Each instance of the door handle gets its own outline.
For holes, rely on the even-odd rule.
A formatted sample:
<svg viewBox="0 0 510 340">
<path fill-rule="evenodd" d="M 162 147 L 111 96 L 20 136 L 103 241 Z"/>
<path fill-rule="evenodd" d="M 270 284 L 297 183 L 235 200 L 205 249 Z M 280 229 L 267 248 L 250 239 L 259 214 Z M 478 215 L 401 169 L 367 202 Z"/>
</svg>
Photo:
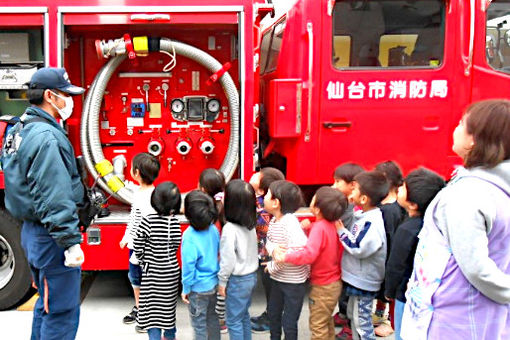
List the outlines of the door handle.
<svg viewBox="0 0 510 340">
<path fill-rule="evenodd" d="M 325 122 L 323 123 L 323 127 L 328 129 L 337 128 L 349 128 L 352 126 L 352 122 L 348 121 L 344 122 Z"/>
</svg>

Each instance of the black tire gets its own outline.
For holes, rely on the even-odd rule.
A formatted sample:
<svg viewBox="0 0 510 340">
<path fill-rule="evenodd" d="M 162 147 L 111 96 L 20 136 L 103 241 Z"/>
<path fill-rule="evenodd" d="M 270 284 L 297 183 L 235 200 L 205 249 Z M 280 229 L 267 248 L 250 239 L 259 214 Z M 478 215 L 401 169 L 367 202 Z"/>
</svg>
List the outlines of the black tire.
<svg viewBox="0 0 510 340">
<path fill-rule="evenodd" d="M 32 292 L 31 287 L 31 275 L 28 263 L 20 242 L 21 223 L 13 218 L 7 211 L 0 209 L 0 275 L 3 275 L 0 278 L 0 310 L 8 309 L 25 300 L 28 294 Z"/>
</svg>

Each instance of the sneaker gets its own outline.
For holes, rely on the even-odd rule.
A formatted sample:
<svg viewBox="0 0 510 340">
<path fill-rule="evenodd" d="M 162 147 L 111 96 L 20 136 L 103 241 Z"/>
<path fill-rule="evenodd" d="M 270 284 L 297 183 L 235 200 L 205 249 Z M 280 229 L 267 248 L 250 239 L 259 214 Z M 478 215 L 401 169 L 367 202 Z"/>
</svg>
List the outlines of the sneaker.
<svg viewBox="0 0 510 340">
<path fill-rule="evenodd" d="M 268 320 L 268 316 L 267 311 L 262 312 L 259 316 L 251 317 L 250 320 L 253 323 L 257 324 L 261 322 L 261 320 Z"/>
<path fill-rule="evenodd" d="M 251 324 L 251 327 L 252 333 L 269 333 L 270 329 L 268 320 L 265 322 L 256 323 L 252 322 Z M 263 319 L 262 321 L 264 321 Z"/>
<path fill-rule="evenodd" d="M 337 313 L 333 316 L 335 328 L 336 327 L 342 327 L 349 326 L 350 322 L 345 316 L 342 316 L 338 313 Z"/>
<path fill-rule="evenodd" d="M 335 339 L 336 340 L 352 340 L 352 332 L 350 328 L 344 327 L 343 327 L 340 332 L 336 334 Z"/>
<path fill-rule="evenodd" d="M 142 328 L 138 325 L 135 326 L 135 331 L 138 333 L 147 333 L 147 330 L 143 328 Z"/>
<path fill-rule="evenodd" d="M 129 314 L 126 315 L 123 319 L 123 323 L 127 324 L 131 324 L 135 322 L 136 321 L 137 313 L 138 310 L 136 306 L 134 306 Z"/>
<path fill-rule="evenodd" d="M 225 323 L 225 320 L 220 319 L 219 321 L 220 325 L 220 332 L 221 334 L 225 334 L 228 333 L 228 328 Z"/>
</svg>

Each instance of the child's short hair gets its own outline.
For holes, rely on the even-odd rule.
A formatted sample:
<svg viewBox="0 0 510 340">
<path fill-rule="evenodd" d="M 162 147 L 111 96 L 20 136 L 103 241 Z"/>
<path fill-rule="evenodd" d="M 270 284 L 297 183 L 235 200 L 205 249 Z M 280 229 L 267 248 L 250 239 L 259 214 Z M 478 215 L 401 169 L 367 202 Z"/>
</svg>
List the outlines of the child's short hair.
<svg viewBox="0 0 510 340">
<path fill-rule="evenodd" d="M 256 226 L 257 219 L 256 218 L 256 201 L 255 192 L 252 186 L 248 183 L 239 179 L 235 179 L 228 183 L 225 190 L 224 205 L 225 217 L 228 222 L 234 223 L 245 227 L 251 230 Z"/>
<path fill-rule="evenodd" d="M 386 161 L 380 163 L 376 165 L 375 170 L 382 172 L 387 178 L 390 184 L 390 189 L 395 190 L 403 184 L 403 177 L 402 172 L 400 168 L 396 162 L 392 161 Z"/>
<path fill-rule="evenodd" d="M 348 206 L 347 199 L 343 193 L 331 187 L 324 186 L 319 188 L 315 194 L 315 201 L 314 206 L 320 209 L 321 214 L 327 221 L 332 222 L 339 220 Z"/>
<path fill-rule="evenodd" d="M 166 181 L 158 185 L 154 190 L 151 196 L 151 205 L 158 214 L 166 216 L 177 213 L 179 211 L 181 204 L 181 196 L 180 191 L 176 184 L 172 182 Z"/>
<path fill-rule="evenodd" d="M 261 179 L 260 180 L 259 189 L 263 191 L 264 195 L 266 194 L 268 190 L 270 185 L 275 181 L 280 180 L 284 180 L 285 178 L 283 173 L 279 170 L 275 168 L 271 167 L 265 167 L 260 170 Z"/>
<path fill-rule="evenodd" d="M 213 197 L 217 194 L 225 190 L 225 178 L 224 174 L 216 169 L 212 168 L 207 168 L 201 172 L 199 179 L 199 185 L 209 196 Z"/>
<path fill-rule="evenodd" d="M 410 172 L 404 181 L 407 192 L 407 201 L 417 204 L 419 213 L 423 216 L 429 204 L 437 194 L 445 185 L 444 179 L 436 173 L 425 168 L 420 168 L 411 172 Z"/>
<path fill-rule="evenodd" d="M 360 165 L 353 163 L 344 163 L 336 168 L 333 176 L 335 180 L 343 180 L 347 183 L 349 183 L 353 181 L 355 176 L 360 173 L 364 172 L 364 170 Z"/>
<path fill-rule="evenodd" d="M 277 180 L 272 183 L 269 187 L 273 199 L 278 199 L 280 203 L 281 209 L 281 213 L 284 214 L 293 213 L 299 209 L 300 207 L 304 206 L 304 201 L 302 193 L 300 188 L 296 184 L 289 181 L 283 180 Z"/>
<path fill-rule="evenodd" d="M 369 198 L 371 206 L 378 206 L 383 199 L 388 195 L 390 185 L 385 175 L 381 171 L 373 170 L 375 171 L 364 172 L 359 174 L 355 176 L 354 180 L 358 183 L 361 194 L 365 195 Z"/>
<path fill-rule="evenodd" d="M 185 217 L 189 220 L 190 224 L 195 230 L 199 231 L 208 229 L 209 226 L 217 220 L 218 216 L 217 210 L 213 200 L 210 196 L 203 192 L 199 190 L 193 190 L 186 195 L 185 200 Z"/>
<path fill-rule="evenodd" d="M 140 153 L 134 156 L 132 160 L 132 164 L 133 170 L 138 170 L 143 183 L 148 184 L 152 184 L 158 176 L 160 169 L 160 164 L 158 159 L 154 156 L 148 153 Z"/>
</svg>

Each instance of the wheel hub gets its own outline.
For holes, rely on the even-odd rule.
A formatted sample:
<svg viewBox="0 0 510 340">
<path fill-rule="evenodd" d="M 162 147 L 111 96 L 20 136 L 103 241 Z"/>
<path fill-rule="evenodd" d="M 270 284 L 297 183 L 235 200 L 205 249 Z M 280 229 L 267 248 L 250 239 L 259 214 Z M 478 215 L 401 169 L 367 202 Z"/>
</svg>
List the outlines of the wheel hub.
<svg viewBox="0 0 510 340">
<path fill-rule="evenodd" d="M 15 265 L 14 253 L 11 247 L 7 241 L 0 234 L 0 289 L 2 289 L 8 284 L 12 277 L 14 273 Z"/>
</svg>

